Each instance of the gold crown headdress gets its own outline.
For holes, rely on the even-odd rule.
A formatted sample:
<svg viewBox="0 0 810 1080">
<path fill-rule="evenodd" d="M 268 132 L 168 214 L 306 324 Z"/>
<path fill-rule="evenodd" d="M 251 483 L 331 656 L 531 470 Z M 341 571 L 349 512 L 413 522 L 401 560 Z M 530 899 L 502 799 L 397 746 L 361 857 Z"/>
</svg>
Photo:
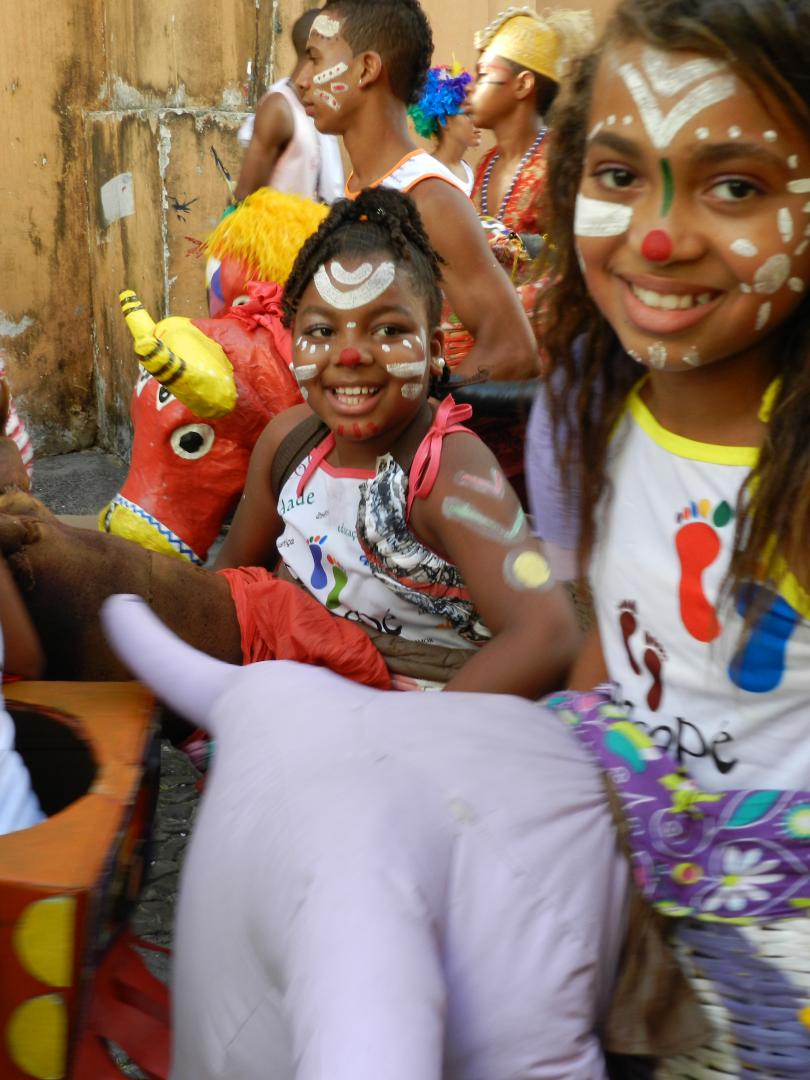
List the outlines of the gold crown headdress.
<svg viewBox="0 0 810 1080">
<path fill-rule="evenodd" d="M 589 10 L 574 11 L 546 9 L 540 14 L 528 7 L 510 7 L 499 15 L 485 28 L 474 35 L 476 50 L 492 52 L 529 70 L 559 82 L 571 60 L 591 48 L 594 38 L 593 16 Z"/>
</svg>

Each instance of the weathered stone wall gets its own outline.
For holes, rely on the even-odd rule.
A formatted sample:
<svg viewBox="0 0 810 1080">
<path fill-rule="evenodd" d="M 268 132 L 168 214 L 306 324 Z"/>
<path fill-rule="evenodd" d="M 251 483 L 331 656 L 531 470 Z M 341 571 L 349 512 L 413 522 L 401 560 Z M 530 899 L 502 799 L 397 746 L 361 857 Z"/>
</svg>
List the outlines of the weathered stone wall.
<svg viewBox="0 0 810 1080">
<path fill-rule="evenodd" d="M 228 196 L 211 148 L 235 177 L 243 154 L 235 138 L 239 125 L 273 79 L 293 66 L 288 27 L 309 4 L 300 0 L 29 0 L 0 5 L 0 120 L 6 152 L 0 159 L 0 349 L 5 353 L 13 392 L 41 455 L 97 445 L 125 452 L 129 444 L 128 401 L 137 370 L 130 341 L 118 309 L 117 293 L 127 286 L 139 292 L 156 318 L 169 314 L 204 315 L 204 263 L 189 256 L 190 238 L 203 238 L 217 221 Z M 434 27 L 437 62 L 455 55 L 470 68 L 476 63 L 471 36 L 505 5 L 505 0 L 425 0 Z M 613 0 L 591 0 L 600 14 Z"/>
</svg>

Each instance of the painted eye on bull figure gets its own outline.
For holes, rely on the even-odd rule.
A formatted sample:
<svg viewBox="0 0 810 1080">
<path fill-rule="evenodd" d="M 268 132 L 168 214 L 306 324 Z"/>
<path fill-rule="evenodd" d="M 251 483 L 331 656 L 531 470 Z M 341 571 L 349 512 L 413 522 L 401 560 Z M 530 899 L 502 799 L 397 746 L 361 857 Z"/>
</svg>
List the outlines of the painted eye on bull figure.
<svg viewBox="0 0 810 1080">
<path fill-rule="evenodd" d="M 156 400 L 156 406 L 158 411 L 160 411 L 169 403 L 176 400 L 175 396 L 164 386 L 160 386 L 157 393 Z"/>
<path fill-rule="evenodd" d="M 195 460 L 203 457 L 209 452 L 215 442 L 215 433 L 211 425 L 201 424 L 187 424 L 175 430 L 172 434 L 170 440 L 173 451 L 178 457 L 188 460 Z"/>
</svg>

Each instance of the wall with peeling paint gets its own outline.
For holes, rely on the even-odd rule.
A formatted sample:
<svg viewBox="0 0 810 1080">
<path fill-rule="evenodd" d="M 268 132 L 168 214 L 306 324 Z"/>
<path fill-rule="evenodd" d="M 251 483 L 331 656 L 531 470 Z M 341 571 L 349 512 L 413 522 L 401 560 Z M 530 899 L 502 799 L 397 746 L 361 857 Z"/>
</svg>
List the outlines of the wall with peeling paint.
<svg viewBox="0 0 810 1080">
<path fill-rule="evenodd" d="M 277 74 L 290 70 L 294 60 L 286 29 L 311 4 L 302 0 L 29 0 L 0 4 L 0 124 L 7 150 L 0 160 L 0 192 L 3 214 L 0 236 L 0 350 L 6 354 L 10 385 L 40 455 L 99 445 L 125 454 L 129 445 L 128 401 L 137 374 L 131 343 L 118 309 L 117 294 L 126 286 L 139 292 L 155 318 L 170 314 L 205 315 L 204 266 L 189 254 L 193 239 L 203 238 L 217 222 L 227 196 L 211 147 L 236 177 L 243 154 L 235 138 L 239 125 Z M 447 60 L 454 51 L 467 66 L 475 65 L 471 36 L 502 8 L 501 0 L 424 0 L 435 31 L 437 61 Z M 614 0 L 593 0 L 592 6 L 600 15 Z"/>
<path fill-rule="evenodd" d="M 0 4 L 0 118 L 8 152 L 0 160 L 3 225 L 0 235 L 0 348 L 6 355 L 11 387 L 40 455 L 99 445 L 125 452 L 129 444 L 128 403 L 137 368 L 116 298 L 124 286 L 139 290 L 157 319 L 170 312 L 195 316 L 206 313 L 203 261 L 189 257 L 190 238 L 203 238 L 218 219 L 228 195 L 211 153 L 212 145 L 228 168 L 237 174 L 241 158 L 235 131 L 273 78 L 278 31 L 308 5 L 295 0 L 50 0 L 30 0 L 25 4 Z"/>
</svg>

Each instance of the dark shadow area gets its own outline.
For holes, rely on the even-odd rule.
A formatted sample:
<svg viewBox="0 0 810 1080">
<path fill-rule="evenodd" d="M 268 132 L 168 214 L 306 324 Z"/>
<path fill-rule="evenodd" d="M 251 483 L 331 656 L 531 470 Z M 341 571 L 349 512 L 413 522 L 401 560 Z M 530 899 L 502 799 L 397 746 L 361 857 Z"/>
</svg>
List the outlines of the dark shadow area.
<svg viewBox="0 0 810 1080">
<path fill-rule="evenodd" d="M 44 813 L 49 817 L 57 813 L 86 794 L 95 780 L 97 768 L 90 746 L 71 729 L 71 718 L 65 714 L 42 707 L 8 701 L 7 706 L 16 727 L 15 745 L 30 773 L 32 785 Z"/>
</svg>

